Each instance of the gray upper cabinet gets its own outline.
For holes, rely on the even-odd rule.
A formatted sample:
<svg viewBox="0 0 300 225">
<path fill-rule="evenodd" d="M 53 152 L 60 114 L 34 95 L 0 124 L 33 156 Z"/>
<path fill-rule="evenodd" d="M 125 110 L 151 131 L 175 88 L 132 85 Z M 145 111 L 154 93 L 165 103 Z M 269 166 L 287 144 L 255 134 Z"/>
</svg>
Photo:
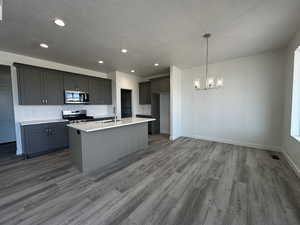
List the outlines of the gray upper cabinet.
<svg viewBox="0 0 300 225">
<path fill-rule="evenodd" d="M 35 67 L 19 65 L 17 67 L 18 84 L 19 94 L 19 104 L 24 105 L 39 105 L 44 103 L 43 94 L 43 87 L 42 89 L 43 83 L 42 69 L 36 69 Z"/>
<path fill-rule="evenodd" d="M 63 78 L 60 72 L 58 71 L 48 70 L 44 70 L 44 92 L 45 98 L 44 96 L 47 105 L 61 105 L 64 103 L 63 86 Z"/>
<path fill-rule="evenodd" d="M 102 95 L 103 88 L 104 86 L 104 79 L 91 77 L 89 79 L 89 88 L 90 104 L 96 104 L 94 105 L 100 104 L 104 104 L 104 99 Z"/>
<path fill-rule="evenodd" d="M 74 75 L 70 73 L 63 73 L 64 77 L 63 75 L 63 82 L 64 90 L 76 90 L 76 88 L 75 75 Z"/>
<path fill-rule="evenodd" d="M 170 77 L 163 77 L 161 80 L 161 82 L 160 86 L 161 92 L 170 92 Z"/>
<path fill-rule="evenodd" d="M 89 80 L 87 76 L 77 75 L 75 79 L 76 87 L 81 91 L 88 92 L 89 90 Z"/>
<path fill-rule="evenodd" d="M 111 80 L 107 79 L 100 78 L 94 77 L 90 77 L 89 80 L 89 88 L 90 104 L 101 105 L 108 105 L 112 104 L 112 84 Z"/>
<path fill-rule="evenodd" d="M 162 78 L 151 79 L 151 92 L 153 93 L 157 93 L 170 92 L 170 77 L 160 77 Z"/>
<path fill-rule="evenodd" d="M 108 79 L 104 79 L 103 91 L 102 91 L 104 98 L 104 104 L 109 105 L 113 104 L 112 103 L 112 80 Z"/>
<path fill-rule="evenodd" d="M 149 82 L 143 82 L 139 83 L 139 104 L 143 105 L 147 104 L 151 104 L 151 83 Z"/>
<path fill-rule="evenodd" d="M 81 91 L 88 92 L 89 90 L 89 81 L 88 77 L 87 77 L 80 75 L 69 73 L 64 73 L 64 90 L 68 90 Z"/>
<path fill-rule="evenodd" d="M 17 70 L 18 81 L 19 97 L 19 104 L 24 105 L 61 105 L 63 102 L 63 98 L 62 77 L 56 72 L 50 70 L 26 65 L 16 64 Z"/>
<path fill-rule="evenodd" d="M 108 105 L 112 104 L 112 81 L 108 79 L 94 77 L 54 70 L 16 63 L 14 63 L 17 70 L 19 97 L 19 105 L 64 105 L 64 90 L 68 90 L 89 92 L 90 104 Z"/>
</svg>

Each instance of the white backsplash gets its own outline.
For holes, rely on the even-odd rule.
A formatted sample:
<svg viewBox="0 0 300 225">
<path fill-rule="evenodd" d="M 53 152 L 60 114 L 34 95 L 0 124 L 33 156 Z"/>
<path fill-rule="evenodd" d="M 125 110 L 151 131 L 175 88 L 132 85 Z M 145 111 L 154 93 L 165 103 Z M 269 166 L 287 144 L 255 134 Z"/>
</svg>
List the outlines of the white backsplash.
<svg viewBox="0 0 300 225">
<path fill-rule="evenodd" d="M 52 106 L 23 106 L 19 105 L 14 109 L 18 111 L 18 117 L 16 122 L 29 121 L 39 120 L 43 120 L 62 119 L 62 110 L 74 110 L 87 109 L 87 116 L 102 116 L 113 115 L 113 105 L 74 105 Z M 137 114 L 151 115 L 151 105 L 138 105 L 137 110 Z"/>
<path fill-rule="evenodd" d="M 61 119 L 62 117 L 62 110 L 73 110 L 86 109 L 89 116 L 101 116 L 112 115 L 112 106 L 108 105 L 75 105 L 53 106 L 21 106 L 19 105 L 14 109 L 18 111 L 18 117 L 16 122 L 27 121 L 40 120 L 44 120 Z"/>
<path fill-rule="evenodd" d="M 80 105 L 82 106 L 76 105 L 64 105 L 66 106 L 62 106 L 63 110 L 73 110 L 86 109 L 87 111 L 87 115 L 90 116 L 101 116 L 112 115 L 113 113 L 113 106 L 111 105 Z"/>
</svg>

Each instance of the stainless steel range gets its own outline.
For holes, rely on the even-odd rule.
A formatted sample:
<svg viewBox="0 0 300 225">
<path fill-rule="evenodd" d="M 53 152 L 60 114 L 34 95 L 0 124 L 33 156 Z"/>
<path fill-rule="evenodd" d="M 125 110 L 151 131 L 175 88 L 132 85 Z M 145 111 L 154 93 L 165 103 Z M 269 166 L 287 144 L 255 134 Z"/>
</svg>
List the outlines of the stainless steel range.
<svg viewBox="0 0 300 225">
<path fill-rule="evenodd" d="M 95 118 L 91 116 L 87 116 L 87 111 L 85 110 L 64 110 L 63 109 L 62 114 L 63 119 L 66 119 L 70 121 L 70 123 L 75 123 L 84 122 L 93 121 L 94 119 Z"/>
</svg>

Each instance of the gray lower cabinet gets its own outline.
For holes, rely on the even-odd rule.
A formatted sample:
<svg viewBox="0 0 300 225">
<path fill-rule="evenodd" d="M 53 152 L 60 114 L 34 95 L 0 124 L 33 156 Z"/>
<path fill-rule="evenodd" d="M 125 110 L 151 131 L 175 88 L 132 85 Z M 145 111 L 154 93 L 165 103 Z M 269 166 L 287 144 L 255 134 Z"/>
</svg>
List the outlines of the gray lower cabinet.
<svg viewBox="0 0 300 225">
<path fill-rule="evenodd" d="M 48 123 L 44 124 L 26 125 L 21 127 L 22 135 L 22 142 L 24 153 L 27 157 L 31 157 L 44 154 L 53 151 L 60 149 L 68 148 L 68 133 L 67 122 L 59 122 L 57 123 Z"/>
<path fill-rule="evenodd" d="M 17 69 L 18 84 L 19 94 L 19 105 L 63 105 L 63 79 L 59 71 L 36 67 L 20 64 L 15 64 Z"/>
<path fill-rule="evenodd" d="M 142 82 L 140 83 L 139 84 L 139 104 L 143 105 L 147 104 L 151 104 L 151 82 Z"/>
</svg>

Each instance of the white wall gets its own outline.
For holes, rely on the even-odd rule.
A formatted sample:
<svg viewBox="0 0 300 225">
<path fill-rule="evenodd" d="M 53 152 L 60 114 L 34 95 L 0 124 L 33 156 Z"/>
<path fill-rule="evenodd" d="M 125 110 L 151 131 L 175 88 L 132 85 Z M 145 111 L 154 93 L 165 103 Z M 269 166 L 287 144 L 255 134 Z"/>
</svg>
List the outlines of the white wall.
<svg viewBox="0 0 300 225">
<path fill-rule="evenodd" d="M 283 139 L 283 151 L 291 161 L 292 160 L 293 165 L 297 170 L 300 175 L 300 142 L 295 139 L 290 135 L 291 125 L 291 115 L 292 103 L 293 81 L 294 59 L 294 52 L 299 45 L 300 47 L 300 30 L 294 37 L 289 44 L 287 52 L 287 61 L 285 75 L 285 96 L 284 100 L 285 104 L 284 107 L 284 116 Z"/>
<path fill-rule="evenodd" d="M 182 72 L 179 68 L 175 66 L 171 66 L 170 69 L 170 114 L 171 118 L 170 123 L 170 139 L 173 140 L 177 139 L 178 137 L 182 136 L 182 94 L 186 93 L 182 93 L 182 81 L 186 78 L 182 78 Z"/>
<path fill-rule="evenodd" d="M 160 133 L 165 134 L 170 134 L 170 94 L 168 93 L 161 93 L 160 96 Z"/>
<path fill-rule="evenodd" d="M 193 81 L 203 74 L 203 67 L 188 69 L 182 71 L 182 135 L 192 137 L 223 142 L 250 146 L 267 149 L 277 150 L 281 150 L 281 136 L 283 112 L 283 93 L 284 71 L 285 62 L 283 49 L 252 56 L 239 58 L 209 65 L 209 76 L 222 76 L 224 79 L 224 87 L 218 90 L 198 91 L 193 88 Z"/>
<path fill-rule="evenodd" d="M 115 107 L 116 105 L 116 81 L 117 71 L 113 71 L 113 72 L 108 73 L 108 79 L 109 77 L 112 81 L 112 107 Z"/>
<path fill-rule="evenodd" d="M 17 154 L 22 154 L 22 148 L 20 134 L 20 129 L 19 124 L 21 121 L 40 120 L 57 119 L 61 118 L 61 111 L 69 109 L 87 109 L 89 115 L 97 116 L 106 115 L 112 115 L 112 107 L 104 105 L 78 106 L 22 106 L 18 104 L 18 92 L 16 70 L 12 64 L 15 62 L 27 64 L 49 68 L 93 76 L 106 78 L 108 76 L 106 74 L 99 72 L 76 67 L 39 59 L 10 53 L 6 52 L 0 51 L 0 64 L 7 65 L 11 65 L 12 77 L 12 83 L 13 93 L 14 109 L 16 128 L 17 150 Z"/>
<path fill-rule="evenodd" d="M 114 80 L 115 84 L 115 93 L 112 95 L 116 96 L 114 101 L 116 104 L 118 118 L 121 118 L 121 89 L 127 89 L 132 90 L 132 116 L 135 117 L 137 113 L 138 114 L 143 114 L 150 115 L 151 113 L 151 106 L 149 105 L 140 105 L 139 102 L 139 82 L 141 82 L 145 79 L 139 76 L 116 71 L 112 76 Z"/>
<path fill-rule="evenodd" d="M 293 80 L 292 100 L 291 119 L 291 132 L 290 132 L 292 136 L 298 138 L 300 141 L 300 48 L 299 46 L 295 52 L 293 63 L 294 61 Z"/>
</svg>

